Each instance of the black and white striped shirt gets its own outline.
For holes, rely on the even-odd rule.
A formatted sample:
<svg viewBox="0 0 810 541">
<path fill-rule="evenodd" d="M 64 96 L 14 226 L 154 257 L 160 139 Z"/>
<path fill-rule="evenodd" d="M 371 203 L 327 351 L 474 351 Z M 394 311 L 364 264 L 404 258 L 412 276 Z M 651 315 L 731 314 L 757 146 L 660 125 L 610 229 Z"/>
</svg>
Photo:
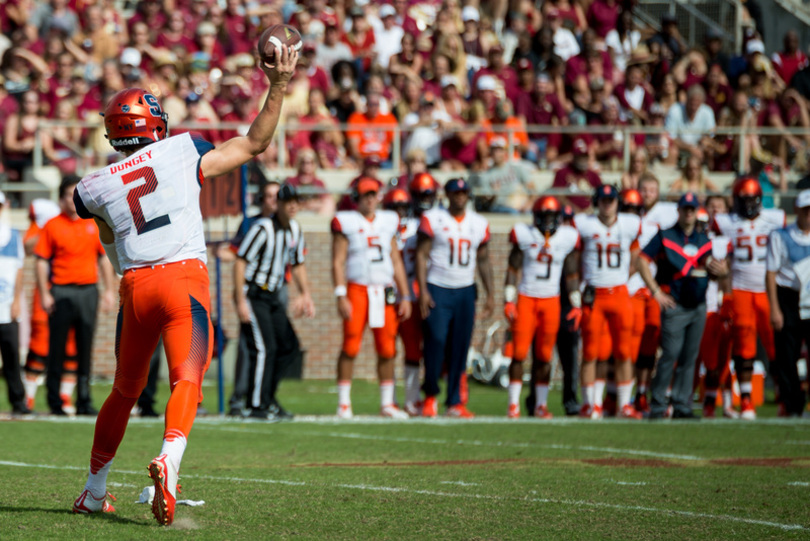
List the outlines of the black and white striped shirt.
<svg viewBox="0 0 810 541">
<path fill-rule="evenodd" d="M 284 284 L 285 269 L 287 265 L 296 265 L 304 263 L 305 244 L 304 239 L 300 226 L 295 220 L 291 220 L 287 229 L 283 229 L 277 218 L 273 216 L 260 218 L 253 223 L 240 245 L 238 252 L 238 256 L 247 262 L 245 273 L 245 284 L 253 284 L 271 292 L 275 291 Z"/>
</svg>

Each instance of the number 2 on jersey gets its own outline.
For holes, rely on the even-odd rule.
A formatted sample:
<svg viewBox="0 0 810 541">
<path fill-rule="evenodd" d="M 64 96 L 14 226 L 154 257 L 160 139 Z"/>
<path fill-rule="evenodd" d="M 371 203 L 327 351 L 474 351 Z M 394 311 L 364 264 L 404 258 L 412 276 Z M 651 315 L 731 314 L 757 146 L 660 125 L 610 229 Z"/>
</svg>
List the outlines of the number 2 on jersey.
<svg viewBox="0 0 810 541">
<path fill-rule="evenodd" d="M 143 212 L 140 201 L 142 197 L 154 192 L 157 188 L 157 179 L 153 169 L 150 167 L 146 166 L 121 175 L 122 180 L 125 185 L 141 179 L 146 180 L 143 185 L 129 191 L 127 195 L 127 199 L 137 231 L 139 235 L 167 225 L 172 224 L 168 214 L 156 217 L 146 222 Z"/>
</svg>

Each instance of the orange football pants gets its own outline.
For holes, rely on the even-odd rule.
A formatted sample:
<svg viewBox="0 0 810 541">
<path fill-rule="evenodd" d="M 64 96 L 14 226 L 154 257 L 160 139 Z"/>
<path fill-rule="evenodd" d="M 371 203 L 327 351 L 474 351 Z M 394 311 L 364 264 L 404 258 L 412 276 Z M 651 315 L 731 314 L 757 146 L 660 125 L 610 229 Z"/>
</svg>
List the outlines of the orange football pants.
<svg viewBox="0 0 810 541">
<path fill-rule="evenodd" d="M 633 312 L 632 344 L 631 349 L 634 361 L 641 355 L 656 356 L 660 338 L 661 315 L 659 305 L 646 289 L 641 289 L 635 293 L 631 300 Z"/>
<path fill-rule="evenodd" d="M 347 297 L 352 306 L 351 317 L 343 322 L 344 339 L 342 347 L 343 353 L 349 357 L 354 358 L 359 353 L 365 328 L 368 322 L 368 312 L 369 304 L 367 287 L 359 284 L 349 283 L 347 287 Z M 398 328 L 398 319 L 395 305 L 385 305 L 385 322 L 382 328 L 371 329 L 374 339 L 376 352 L 383 359 L 393 358 L 396 354 L 396 339 Z"/>
<path fill-rule="evenodd" d="M 560 326 L 560 301 L 559 296 L 550 298 L 537 298 L 519 294 L 516 305 L 517 315 L 512 325 L 512 333 L 514 345 L 513 360 L 522 362 L 528 354 L 530 346 L 534 342 L 536 360 L 542 362 L 550 362 L 556 341 L 556 337 Z"/>
<path fill-rule="evenodd" d="M 114 386 L 125 398 L 137 398 L 146 384 L 151 357 L 161 335 L 168 363 L 171 388 L 181 381 L 187 381 L 197 386 L 200 403 L 203 399 L 201 384 L 211 361 L 213 346 L 213 335 L 210 317 L 209 279 L 207 269 L 203 263 L 195 259 L 126 271 L 120 284 L 120 309 L 117 323 L 115 353 L 117 361 Z"/>
<path fill-rule="evenodd" d="M 612 343 L 612 351 L 614 358 L 618 361 L 631 360 L 635 358 L 632 352 L 633 311 L 628 291 L 625 285 L 612 288 L 596 288 L 593 305 L 584 307 L 582 322 L 583 361 L 593 361 L 599 359 L 605 324 Z"/>
<path fill-rule="evenodd" d="M 733 290 L 732 301 L 733 316 L 732 321 L 732 353 L 735 358 L 744 359 L 755 359 L 757 350 L 757 335 L 762 342 L 769 360 L 775 360 L 775 347 L 772 328 L 770 322 L 770 308 L 767 293 L 756 293 L 738 290 Z"/>
</svg>

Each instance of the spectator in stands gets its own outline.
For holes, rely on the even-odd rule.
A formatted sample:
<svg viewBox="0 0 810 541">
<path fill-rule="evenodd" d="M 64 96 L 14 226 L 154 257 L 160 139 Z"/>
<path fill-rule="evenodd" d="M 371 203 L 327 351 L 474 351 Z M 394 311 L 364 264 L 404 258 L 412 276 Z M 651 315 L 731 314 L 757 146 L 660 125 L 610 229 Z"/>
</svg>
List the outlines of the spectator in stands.
<svg viewBox="0 0 810 541">
<path fill-rule="evenodd" d="M 621 119 L 618 100 L 613 96 L 609 96 L 603 102 L 603 109 L 598 118 L 591 121 L 589 125 L 604 128 L 613 128 L 613 132 L 599 132 L 593 133 L 594 149 L 594 154 L 597 160 L 602 163 L 610 170 L 617 170 L 623 157 L 625 144 L 630 145 L 630 153 L 636 149 L 636 137 L 640 137 L 643 143 L 643 135 L 638 136 L 631 134 L 627 138 L 624 129 L 626 123 Z"/>
<path fill-rule="evenodd" d="M 351 61 L 353 58 L 352 52 L 349 46 L 340 40 L 340 30 L 336 23 L 326 24 L 323 42 L 317 44 L 316 64 L 320 67 L 327 73 L 331 74 L 334 66 L 340 61 Z M 333 80 L 334 84 L 340 82 Z"/>
<path fill-rule="evenodd" d="M 374 28 L 375 46 L 375 62 L 384 69 L 388 69 L 391 58 L 402 50 L 401 45 L 405 34 L 403 28 L 396 23 L 396 11 L 392 5 L 388 4 L 383 4 L 378 11 L 379 18 L 382 22 L 382 28 Z M 411 41 L 415 48 L 415 38 L 411 35 Z"/>
<path fill-rule="evenodd" d="M 390 74 L 403 74 L 409 79 L 417 81 L 421 80 L 421 74 L 424 63 L 424 59 L 416 48 L 416 37 L 412 34 L 404 34 L 400 39 L 398 50 L 389 59 L 388 70 Z M 436 73 L 435 60 L 434 58 L 434 74 Z"/>
<path fill-rule="evenodd" d="M 749 175 L 757 179 L 763 192 L 762 199 L 762 208 L 774 208 L 774 199 L 773 195 L 775 191 L 784 192 L 787 190 L 787 183 L 784 168 L 781 161 L 766 150 L 759 148 L 754 148 L 751 153 L 749 163 Z"/>
<path fill-rule="evenodd" d="M 546 19 L 553 35 L 554 53 L 565 62 L 577 55 L 580 54 L 580 47 L 574 35 L 569 29 L 564 26 L 560 12 L 555 8 L 551 8 L 546 13 Z"/>
<path fill-rule="evenodd" d="M 37 28 L 39 36 L 43 38 L 53 31 L 62 32 L 68 38 L 72 37 L 79 29 L 79 20 L 75 11 L 69 7 L 69 0 L 51 0 L 48 2 L 39 2 L 35 8 L 28 23 Z"/>
<path fill-rule="evenodd" d="M 672 68 L 672 73 L 676 81 L 681 89 L 687 91 L 694 85 L 702 84 L 706 76 L 708 69 L 705 57 L 699 50 L 693 49 L 685 54 Z"/>
<path fill-rule="evenodd" d="M 405 168 L 405 173 L 391 180 L 390 185 L 407 190 L 411 181 L 417 174 L 427 172 L 426 153 L 417 147 L 406 152 L 403 161 Z"/>
<path fill-rule="evenodd" d="M 644 72 L 641 64 L 630 64 L 626 70 L 624 83 L 618 84 L 615 89 L 614 93 L 622 108 L 623 113 L 630 123 L 639 124 L 648 120 L 648 112 L 654 100 L 653 96 L 644 85 Z"/>
<path fill-rule="evenodd" d="M 688 46 L 679 31 L 677 18 L 673 12 L 662 14 L 661 21 L 661 30 L 648 40 L 651 49 L 655 48 L 660 50 L 663 58 L 671 58 L 676 62 L 687 52 Z"/>
<path fill-rule="evenodd" d="M 531 61 L 535 69 L 535 73 L 546 72 L 550 72 L 553 70 L 561 70 L 565 62 L 555 51 L 554 32 L 550 25 L 546 24 L 540 28 L 532 38 L 531 45 L 531 54 L 525 58 Z M 577 43 L 577 52 L 579 47 Z"/>
<path fill-rule="evenodd" d="M 719 65 L 723 73 L 728 73 L 730 57 L 723 50 L 723 44 L 724 32 L 713 26 L 709 26 L 706 31 L 704 41 L 703 54 L 709 66 L 715 64 Z"/>
<path fill-rule="evenodd" d="M 660 87 L 657 93 L 657 102 L 662 109 L 664 117 L 667 115 L 671 107 L 680 101 L 679 96 L 677 83 L 674 77 L 671 73 L 667 73 L 662 79 Z"/>
<path fill-rule="evenodd" d="M 707 75 L 702 84 L 706 92 L 707 97 L 706 102 L 712 109 L 718 122 L 723 108 L 726 107 L 731 100 L 733 95 L 733 90 L 726 82 L 726 78 L 719 64 L 710 64 L 707 71 Z"/>
<path fill-rule="evenodd" d="M 39 94 L 34 90 L 30 90 L 21 94 L 20 99 L 19 111 L 13 114 L 6 120 L 2 140 L 2 164 L 10 182 L 22 182 L 24 169 L 33 165 L 33 155 L 38 127 L 41 119 L 40 114 L 40 101 Z M 49 131 L 41 130 L 40 134 L 43 150 L 52 148 Z"/>
<path fill-rule="evenodd" d="M 461 96 L 467 96 L 468 92 L 467 57 L 461 37 L 457 34 L 441 34 L 435 46 L 434 55 L 443 55 L 455 60 L 455 69 L 451 74 L 456 78 L 457 88 Z"/>
<path fill-rule="evenodd" d="M 82 129 L 77 126 L 58 125 L 49 129 L 49 137 L 52 141 L 50 149 L 43 147 L 44 155 L 64 174 L 74 174 L 85 152 L 82 146 Z M 76 105 L 69 100 L 65 99 L 56 103 L 53 118 L 58 121 L 69 122 L 77 120 Z"/>
<path fill-rule="evenodd" d="M 343 36 L 342 41 L 350 48 L 355 64 L 363 76 L 368 73 L 375 56 L 375 40 L 374 33 L 371 28 L 362 7 L 355 6 L 350 10 L 349 14 L 351 18 L 351 29 Z"/>
<path fill-rule="evenodd" d="M 551 79 L 547 73 L 540 73 L 536 76 L 533 90 L 527 99 L 522 100 L 516 109 L 517 116 L 527 125 L 555 126 L 563 126 L 568 125 L 568 117 L 562 105 L 554 93 Z M 561 138 L 559 133 L 530 132 L 529 137 L 529 145 L 526 158 L 531 161 L 536 162 L 541 160 L 554 161 L 558 157 Z"/>
<path fill-rule="evenodd" d="M 464 171 L 471 169 L 480 169 L 484 159 L 488 156 L 488 150 L 486 142 L 486 133 L 482 131 L 481 126 L 487 124 L 486 113 L 482 102 L 477 100 L 468 108 L 466 121 L 461 125 L 456 127 L 452 135 L 444 140 L 441 145 L 441 170 Z"/>
<path fill-rule="evenodd" d="M 647 151 L 644 147 L 639 147 L 632 153 L 630 161 L 630 168 L 622 175 L 621 182 L 622 191 L 633 189 L 638 189 L 639 181 L 641 177 L 648 173 L 649 163 L 649 155 Z"/>
<path fill-rule="evenodd" d="M 558 195 L 557 197 L 563 205 L 570 205 L 578 212 L 588 210 L 591 206 L 591 194 L 593 190 L 602 184 L 600 176 L 594 171 L 590 169 L 590 157 L 587 143 L 582 139 L 577 139 L 573 144 L 573 159 L 571 163 L 558 170 L 555 174 L 552 188 L 567 189 L 570 195 Z"/>
<path fill-rule="evenodd" d="M 779 134 L 766 137 L 768 149 L 781 159 L 783 163 L 790 163 L 793 156 L 800 152 L 805 152 L 810 142 L 810 132 L 799 135 L 790 133 L 784 128 L 799 128 L 810 129 L 810 114 L 804 100 L 795 89 L 787 89 L 777 99 L 766 106 L 763 125 L 773 127 L 780 130 Z"/>
<path fill-rule="evenodd" d="M 524 124 L 519 118 L 513 115 L 513 110 L 511 102 L 506 99 L 497 101 L 491 123 L 491 127 L 492 131 L 491 135 L 487 135 L 488 144 L 491 144 L 494 137 L 500 136 L 506 138 L 510 145 L 514 148 L 512 160 L 520 160 L 523 155 L 528 151 L 529 143 L 528 135 Z"/>
<path fill-rule="evenodd" d="M 632 10 L 628 9 L 624 9 L 620 14 L 616 23 L 616 27 L 608 32 L 605 38 L 605 44 L 615 67 L 619 73 L 624 73 L 634 50 L 638 47 L 641 40 L 641 34 L 635 27 Z"/>
<path fill-rule="evenodd" d="M 338 92 L 337 97 L 327 102 L 327 106 L 332 116 L 341 124 L 346 123 L 353 114 L 360 109 L 360 97 L 351 78 L 345 77 L 337 81 Z"/>
<path fill-rule="evenodd" d="M 576 1 L 572 2 L 568 0 L 550 0 L 543 3 L 543 13 L 546 19 L 550 19 L 556 16 L 564 26 L 579 35 L 587 28 L 587 19 L 582 4 Z"/>
<path fill-rule="evenodd" d="M 504 62 L 503 47 L 499 44 L 495 44 L 489 50 L 487 54 L 488 61 L 487 66 L 482 68 L 476 72 L 473 78 L 474 87 L 484 76 L 488 75 L 493 77 L 499 81 L 505 95 L 509 97 L 514 96 L 518 88 L 518 79 L 517 74 L 513 68 Z"/>
<path fill-rule="evenodd" d="M 418 114 L 420 109 L 420 104 L 423 100 L 420 98 L 430 96 L 432 101 L 432 95 L 428 92 L 423 95 L 421 81 L 417 79 L 413 79 L 407 78 L 403 84 L 402 94 L 399 100 L 394 104 L 392 113 L 402 124 L 410 114 Z"/>
<path fill-rule="evenodd" d="M 620 3 L 616 0 L 595 0 L 589 4 L 587 12 L 587 18 L 588 26 L 596 32 L 597 39 L 603 44 L 610 31 L 615 30 L 622 10 Z M 628 8 L 626 11 L 631 12 Z"/>
<path fill-rule="evenodd" d="M 441 160 L 441 141 L 446 135 L 446 130 L 462 125 L 455 121 L 444 112 L 437 110 L 434 97 L 430 93 L 419 98 L 418 112 L 408 114 L 403 120 L 402 126 L 412 130 L 404 146 L 404 153 L 417 149 L 422 150 L 426 156 L 428 167 L 438 167 Z"/>
<path fill-rule="evenodd" d="M 465 6 L 461 14 L 464 29 L 461 35 L 464 51 L 467 56 L 468 68 L 477 69 L 485 65 L 486 51 L 479 31 L 480 17 L 479 10 L 473 6 Z"/>
<path fill-rule="evenodd" d="M 752 150 L 759 147 L 759 137 L 754 133 L 757 123 L 756 115 L 751 107 L 746 92 L 737 90 L 733 95 L 727 105 L 721 110 L 718 123 L 719 127 L 742 128 L 746 134 L 743 140 L 739 134 L 718 134 L 714 141 L 714 156 L 712 169 L 716 171 L 735 172 L 740 169 L 739 157 L 741 153 L 745 156 L 749 156 Z"/>
<path fill-rule="evenodd" d="M 479 212 L 487 212 L 516 214 L 528 210 L 531 203 L 529 195 L 534 189 L 529 181 L 528 171 L 521 163 L 509 159 L 507 139 L 499 134 L 492 138 L 489 145 L 492 162 L 487 170 L 472 174 L 469 181 L 473 189 L 475 210 Z"/>
<path fill-rule="evenodd" d="M 396 11 L 395 20 L 397 25 L 401 26 L 406 33 L 414 35 L 418 35 L 420 32 L 418 25 L 415 19 L 408 14 L 408 8 L 409 4 L 408 0 L 393 0 L 393 5 Z"/>
<path fill-rule="evenodd" d="M 460 93 L 458 79 L 453 75 L 444 75 L 441 80 L 441 92 L 437 104 L 437 108 L 445 113 L 456 121 L 460 121 L 466 115 L 469 104 Z"/>
<path fill-rule="evenodd" d="M 73 36 L 73 42 L 82 48 L 85 53 L 89 55 L 95 65 L 101 65 L 104 61 L 117 58 L 120 52 L 123 36 L 118 33 L 114 33 L 109 30 L 115 26 L 106 24 L 102 8 L 99 4 L 91 4 L 85 7 L 81 15 L 82 21 L 82 29 Z"/>
<path fill-rule="evenodd" d="M 190 51 L 196 50 L 197 46 L 194 40 L 187 35 L 188 30 L 183 12 L 179 11 L 173 11 L 169 16 L 166 24 L 158 34 L 154 41 L 155 47 L 166 49 L 173 49 L 176 47 Z"/>
<path fill-rule="evenodd" d="M 605 83 L 605 90 L 609 95 L 613 90 L 613 67 L 608 52 L 598 49 L 596 33 L 589 28 L 582 34 L 582 48 L 581 53 L 571 58 L 566 62 L 565 73 L 565 81 L 567 86 L 571 86 L 574 92 L 580 92 L 587 95 L 590 81 L 596 78 L 601 78 Z"/>
<path fill-rule="evenodd" d="M 783 50 L 773 54 L 771 60 L 776 73 L 786 85 L 790 85 L 794 75 L 799 71 L 810 65 L 808 58 L 800 49 L 799 37 L 797 31 L 791 29 L 786 32 L 783 39 Z"/>
<path fill-rule="evenodd" d="M 670 192 L 676 195 L 688 192 L 694 193 L 703 198 L 704 195 L 719 193 L 719 189 L 708 177 L 705 173 L 702 160 L 694 155 L 688 158 L 679 178 L 670 186 Z"/>
<path fill-rule="evenodd" d="M 366 109 L 364 113 L 356 112 L 351 115 L 347 122 L 349 126 L 347 133 L 349 148 L 349 156 L 357 162 L 371 156 L 376 157 L 387 166 L 390 166 L 390 157 L 391 147 L 394 135 L 390 129 L 374 129 L 379 128 L 391 127 L 397 124 L 396 118 L 390 113 L 386 114 L 380 113 L 380 103 L 382 98 L 379 94 L 371 93 L 366 97 Z"/>
<path fill-rule="evenodd" d="M 316 177 L 316 154 L 312 149 L 306 148 L 298 152 L 296 158 L 296 176 L 288 177 L 284 182 L 296 188 L 300 210 L 306 212 L 313 212 L 325 216 L 333 216 L 335 209 L 335 201 L 328 192 L 323 181 Z"/>
<path fill-rule="evenodd" d="M 528 58 L 522 58 L 516 62 L 516 71 L 518 76 L 517 81 L 517 86 L 513 95 L 507 97 L 511 102 L 515 110 L 519 109 L 523 100 L 529 99 L 534 88 L 536 72 L 532 63 Z"/>
<path fill-rule="evenodd" d="M 709 159 L 712 147 L 711 143 L 712 133 L 715 127 L 715 119 L 714 114 L 710 107 L 705 104 L 705 91 L 700 85 L 695 85 L 688 90 L 685 104 L 677 103 L 670 108 L 666 118 L 666 129 L 680 155 L 678 160 L 685 160 L 690 156 L 696 157 L 702 162 Z"/>
</svg>

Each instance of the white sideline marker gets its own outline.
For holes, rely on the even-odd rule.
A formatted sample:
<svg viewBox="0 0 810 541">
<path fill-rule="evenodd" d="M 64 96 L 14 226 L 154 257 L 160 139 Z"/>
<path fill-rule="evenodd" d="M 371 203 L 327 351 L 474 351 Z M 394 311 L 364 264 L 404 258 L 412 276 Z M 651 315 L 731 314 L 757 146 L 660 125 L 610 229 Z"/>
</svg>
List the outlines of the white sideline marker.
<svg viewBox="0 0 810 541">
<path fill-rule="evenodd" d="M 493 495 L 456 493 L 398 487 L 392 487 L 358 484 L 323 484 L 280 480 L 209 476 L 205 475 L 184 475 L 185 478 L 232 482 L 248 482 L 294 486 L 307 486 L 381 492 L 414 494 L 447 498 L 473 499 L 495 501 L 510 501 L 561 505 L 575 507 L 613 509 L 623 511 L 637 511 L 683 517 L 725 521 L 777 528 L 783 531 L 810 531 L 810 529 L 798 524 L 788 524 L 733 516 L 665 509 L 652 507 L 614 504 L 576 500 L 562 500 L 546 498 L 531 498 L 505 497 Z M 59 470 L 86 470 L 86 467 L 33 464 L 9 461 L 0 461 L 0 466 L 22 467 Z M 137 472 L 116 470 L 116 473 L 143 476 L 142 470 Z"/>
</svg>

